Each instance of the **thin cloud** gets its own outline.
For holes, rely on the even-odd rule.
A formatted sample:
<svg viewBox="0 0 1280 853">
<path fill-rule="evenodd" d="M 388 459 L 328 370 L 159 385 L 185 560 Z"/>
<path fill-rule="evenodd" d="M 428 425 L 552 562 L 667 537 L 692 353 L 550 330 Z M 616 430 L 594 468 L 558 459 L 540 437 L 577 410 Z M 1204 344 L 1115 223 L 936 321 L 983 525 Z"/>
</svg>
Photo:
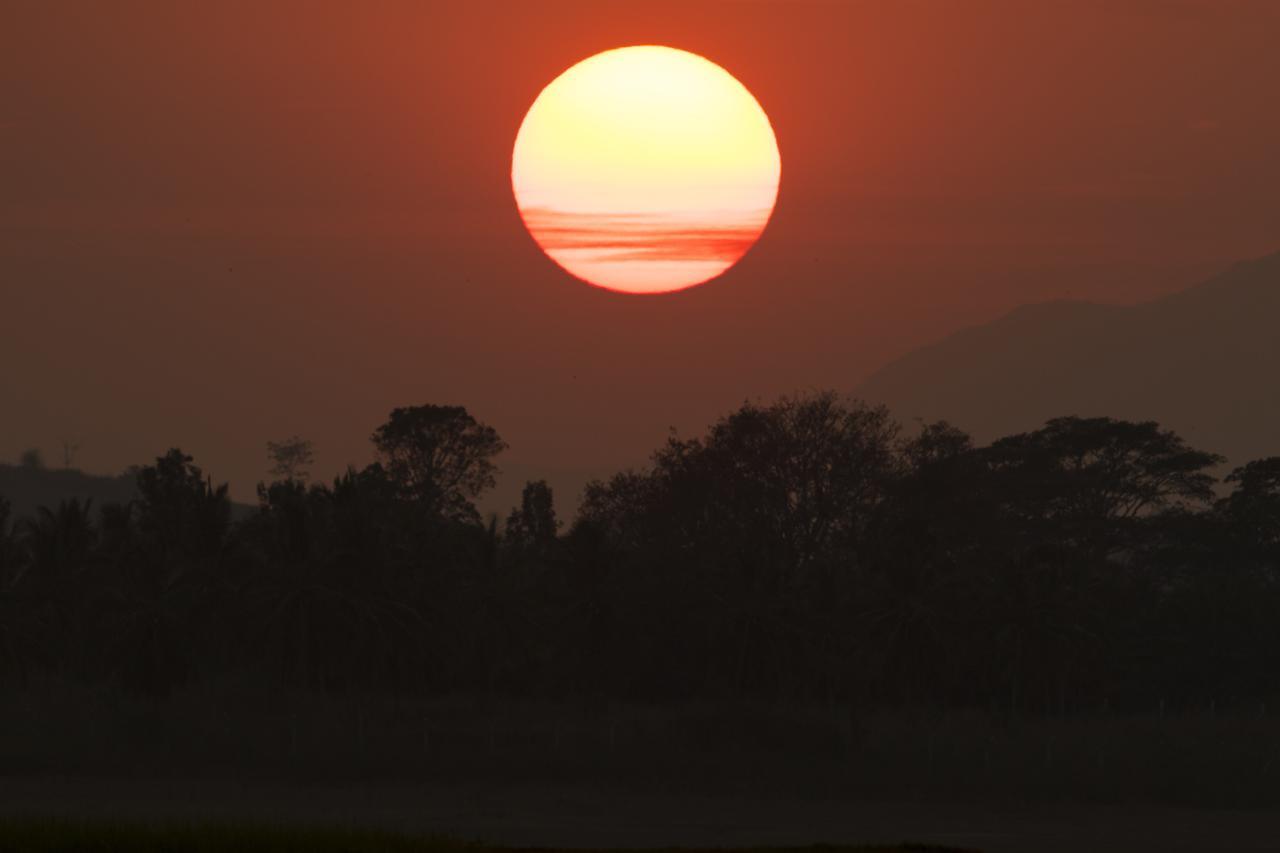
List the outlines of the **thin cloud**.
<svg viewBox="0 0 1280 853">
<path fill-rule="evenodd" d="M 587 214 L 558 211 L 550 208 L 527 208 L 522 212 L 526 223 L 541 245 L 549 252 L 564 250 L 595 250 L 592 260 L 614 262 L 659 261 L 711 261 L 731 263 L 741 256 L 758 237 L 768 218 L 768 212 L 755 212 L 746 216 L 734 216 L 732 222 L 706 222 L 673 215 L 651 214 Z"/>
</svg>

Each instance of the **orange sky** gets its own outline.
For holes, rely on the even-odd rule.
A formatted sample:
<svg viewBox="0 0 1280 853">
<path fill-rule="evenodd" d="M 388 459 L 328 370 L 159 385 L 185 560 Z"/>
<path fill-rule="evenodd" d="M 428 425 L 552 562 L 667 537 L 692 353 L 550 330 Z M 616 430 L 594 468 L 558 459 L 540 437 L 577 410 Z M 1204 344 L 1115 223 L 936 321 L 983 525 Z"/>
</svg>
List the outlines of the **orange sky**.
<svg viewBox="0 0 1280 853">
<path fill-rule="evenodd" d="M 1235 259 L 1280 249 L 1280 113 L 1272 104 L 1279 67 L 1280 5 L 1266 2 L 1070 3 L 645 2 L 429 3 L 20 3 L 8 10 L 0 70 L 0 458 L 72 436 L 87 469 L 116 470 L 180 444 L 245 499 L 265 468 L 263 442 L 298 432 L 316 440 L 322 472 L 368 458 L 367 436 L 392 406 L 422 402 L 463 403 L 512 444 L 504 460 L 515 474 L 639 463 L 674 424 L 688 433 L 745 399 L 818 386 L 848 389 L 889 358 L 1019 304 L 1066 296 L 1124 302 L 1183 287 Z M 522 117 L 543 86 L 575 61 L 607 48 L 641 42 L 679 46 L 721 63 L 767 106 L 786 164 L 777 208 L 765 236 L 742 263 L 714 282 L 673 296 L 638 300 L 583 286 L 546 261 L 523 227 L 510 195 L 511 147 Z"/>
</svg>

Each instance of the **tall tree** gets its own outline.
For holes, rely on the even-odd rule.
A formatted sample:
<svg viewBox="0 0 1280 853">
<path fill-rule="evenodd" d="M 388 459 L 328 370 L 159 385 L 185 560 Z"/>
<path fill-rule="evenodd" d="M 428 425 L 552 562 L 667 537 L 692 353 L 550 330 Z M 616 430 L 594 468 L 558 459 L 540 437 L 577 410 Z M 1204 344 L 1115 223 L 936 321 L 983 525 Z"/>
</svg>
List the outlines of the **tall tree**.
<svg viewBox="0 0 1280 853">
<path fill-rule="evenodd" d="M 422 405 L 393 409 L 388 420 L 374 432 L 372 438 L 381 463 L 402 497 L 418 504 L 428 517 L 472 523 L 479 523 L 479 515 L 472 501 L 495 484 L 497 469 L 492 459 L 507 447 L 494 429 L 477 421 L 463 407 Z"/>
<path fill-rule="evenodd" d="M 41 583 L 63 583 L 86 565 L 97 538 L 97 533 L 91 519 L 91 501 L 73 498 L 60 502 L 55 511 L 43 506 L 38 508 L 35 518 L 27 521 L 24 540 L 34 576 Z"/>
<path fill-rule="evenodd" d="M 724 553 L 737 552 L 745 563 L 771 562 L 776 570 L 788 573 L 816 563 L 829 562 L 839 549 L 856 554 L 875 506 L 885 495 L 895 469 L 893 444 L 897 429 L 886 410 L 844 401 L 831 392 L 784 399 L 765 407 L 748 403 L 713 425 L 706 439 L 672 440 L 655 458 L 655 473 L 664 481 L 681 517 L 703 529 L 702 538 L 714 533 Z"/>
<path fill-rule="evenodd" d="M 272 464 L 269 474 L 277 481 L 297 481 L 305 484 L 309 477 L 309 467 L 314 461 L 314 447 L 311 441 L 295 435 L 281 441 L 267 441 L 268 456 Z"/>
<path fill-rule="evenodd" d="M 1045 541 L 1046 535 L 1062 544 L 1084 547 L 1098 555 L 1110 554 L 1132 546 L 1134 533 L 1144 520 L 1167 509 L 1204 507 L 1212 498 L 1215 480 L 1208 470 L 1224 461 L 1220 456 L 1190 448 L 1182 438 L 1154 422 L 1131 422 L 1106 418 L 1061 417 L 1050 420 L 1039 430 L 1002 439 L 990 446 L 987 456 L 1008 513 L 1024 522 L 1033 540 Z"/>
<path fill-rule="evenodd" d="M 24 553 L 10 527 L 10 503 L 0 497 L 0 684 L 19 683 L 43 660 L 42 650 L 47 649 L 47 643 L 41 643 L 41 606 L 44 602 L 26 595 L 21 583 L 25 560 Z"/>
<path fill-rule="evenodd" d="M 522 491 L 521 506 L 513 510 L 506 521 L 505 534 L 509 543 L 518 550 L 525 550 L 543 554 L 555 541 L 560 524 L 556 517 L 552 490 L 545 480 L 527 482 Z"/>
<path fill-rule="evenodd" d="M 212 554 L 222 546 L 230 525 L 230 503 L 227 484 L 215 486 L 193 462 L 193 458 L 175 447 L 157 459 L 155 465 L 140 467 L 135 474 L 139 495 L 139 527 L 166 556 L 185 554 Z"/>
<path fill-rule="evenodd" d="M 13 580 L 16 576 L 19 558 L 19 551 L 11 531 L 11 503 L 0 496 L 0 589 L 4 588 L 8 582 Z"/>
<path fill-rule="evenodd" d="M 1228 497 L 1219 503 L 1219 507 L 1232 521 L 1241 535 L 1264 547 L 1280 547 L 1280 457 L 1270 457 L 1253 461 L 1242 467 L 1235 469 L 1226 479 L 1227 483 L 1234 485 L 1234 490 Z"/>
</svg>

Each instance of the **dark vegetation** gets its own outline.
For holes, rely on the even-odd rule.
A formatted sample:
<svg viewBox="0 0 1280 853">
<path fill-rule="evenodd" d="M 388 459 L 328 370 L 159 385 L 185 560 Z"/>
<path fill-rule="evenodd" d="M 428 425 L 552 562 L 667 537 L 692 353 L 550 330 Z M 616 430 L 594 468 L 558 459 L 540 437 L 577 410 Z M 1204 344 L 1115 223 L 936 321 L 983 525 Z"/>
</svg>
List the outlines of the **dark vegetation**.
<svg viewBox="0 0 1280 853">
<path fill-rule="evenodd" d="M 0 464 L 0 495 L 11 501 L 11 516 L 15 519 L 30 519 L 37 515 L 40 507 L 56 508 L 61 501 L 70 497 L 93 500 L 98 507 L 108 503 L 125 503 L 137 497 L 132 472 L 114 476 L 91 475 L 73 468 L 51 468 L 46 466 L 38 451 L 28 450 L 22 454 L 22 461 L 17 465 Z"/>
<path fill-rule="evenodd" d="M 990 791 L 1227 802 L 1280 802 L 1280 729 L 1272 721 L 1280 676 L 1280 458 L 1257 460 L 1215 480 L 1223 461 L 1153 424 L 1068 417 L 982 447 L 943 422 L 905 433 L 883 411 L 823 394 L 739 408 L 697 439 L 671 438 L 646 468 L 589 485 L 578 518 L 562 526 L 545 483 L 531 482 L 505 523 L 480 517 L 472 501 L 493 483 L 500 436 L 456 406 L 400 408 L 372 435 L 378 461 L 324 483 L 308 484 L 309 446 L 298 438 L 271 445 L 277 480 L 259 487 L 260 507 L 234 524 L 227 494 L 178 449 L 135 471 L 136 500 L 103 505 L 71 499 L 16 523 L 0 504 L 0 674 L 8 704 L 0 738 L 12 768 L 74 767 L 95 760 L 132 770 L 174 754 L 201 767 L 280 760 L 312 773 L 336 755 L 366 762 L 366 772 L 458 770 L 472 756 L 488 756 L 497 772 L 549 773 L 557 755 L 619 755 L 617 773 L 693 773 L 700 761 L 740 780 L 766 774 L 749 766 L 757 750 L 793 752 L 814 779 L 852 757 L 896 791 L 970 791 L 983 779 Z M 95 724 L 114 747 L 89 745 Z"/>
</svg>

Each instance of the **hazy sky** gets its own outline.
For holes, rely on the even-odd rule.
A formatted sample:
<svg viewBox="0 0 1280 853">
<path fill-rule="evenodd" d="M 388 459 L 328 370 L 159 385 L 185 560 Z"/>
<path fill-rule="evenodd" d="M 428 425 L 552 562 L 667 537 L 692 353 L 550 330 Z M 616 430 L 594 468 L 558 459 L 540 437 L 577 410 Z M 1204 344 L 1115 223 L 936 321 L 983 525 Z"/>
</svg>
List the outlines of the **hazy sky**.
<svg viewBox="0 0 1280 853">
<path fill-rule="evenodd" d="M 110 472 L 179 444 L 244 500 L 265 471 L 264 441 L 298 433 L 316 440 L 320 474 L 369 459 L 368 435 L 394 405 L 462 403 L 510 441 L 504 463 L 518 476 L 547 469 L 601 470 L 642 461 L 673 425 L 691 433 L 744 399 L 818 387 L 849 389 L 890 358 L 1019 304 L 1067 296 L 1125 303 L 1183 287 L 1237 259 L 1280 249 L 1279 2 L 1063 3 L 652 2 L 86 3 L 7 3 L 0 67 L 0 459 L 39 445 L 52 457 L 62 436 L 78 440 L 83 468 Z M 692 50 L 724 66 L 755 94 L 775 126 L 783 164 L 778 210 L 759 244 L 724 278 L 680 294 L 647 298 L 610 294 L 573 280 L 542 255 L 520 223 L 510 191 L 510 151 L 523 115 L 542 87 L 571 64 L 602 49 L 653 42 Z"/>
</svg>

